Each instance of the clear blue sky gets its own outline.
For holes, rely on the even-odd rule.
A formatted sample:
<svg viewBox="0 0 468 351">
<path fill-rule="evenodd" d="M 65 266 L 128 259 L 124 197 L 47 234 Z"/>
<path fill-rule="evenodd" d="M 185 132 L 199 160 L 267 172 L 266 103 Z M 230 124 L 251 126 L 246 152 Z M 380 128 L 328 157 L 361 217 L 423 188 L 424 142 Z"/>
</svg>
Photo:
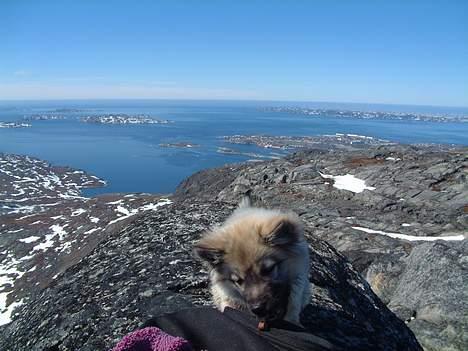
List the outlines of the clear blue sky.
<svg viewBox="0 0 468 351">
<path fill-rule="evenodd" d="M 0 0 L 0 99 L 105 98 L 134 98 L 257 99 L 388 103 L 468 106 L 468 0 L 463 0 L 381 0 L 358 1 L 310 0 L 232 0 L 228 1 L 192 0 Z"/>
</svg>

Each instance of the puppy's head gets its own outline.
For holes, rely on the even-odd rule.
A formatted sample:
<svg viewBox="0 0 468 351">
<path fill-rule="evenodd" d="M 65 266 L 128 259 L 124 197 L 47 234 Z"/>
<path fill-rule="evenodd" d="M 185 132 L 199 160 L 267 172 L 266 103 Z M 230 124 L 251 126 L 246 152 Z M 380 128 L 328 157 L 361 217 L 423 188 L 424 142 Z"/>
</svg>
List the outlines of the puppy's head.
<svg viewBox="0 0 468 351">
<path fill-rule="evenodd" d="M 245 305 L 256 315 L 262 319 L 271 320 L 282 319 L 286 313 L 290 289 L 290 277 L 295 271 L 294 263 L 298 252 L 297 247 L 303 238 L 301 222 L 295 214 L 250 207 L 237 209 L 232 216 L 220 227 L 208 232 L 195 246 L 195 254 L 207 264 L 209 268 L 216 271 L 217 281 L 211 284 L 221 283 L 228 284 L 237 297 L 241 296 Z"/>
</svg>

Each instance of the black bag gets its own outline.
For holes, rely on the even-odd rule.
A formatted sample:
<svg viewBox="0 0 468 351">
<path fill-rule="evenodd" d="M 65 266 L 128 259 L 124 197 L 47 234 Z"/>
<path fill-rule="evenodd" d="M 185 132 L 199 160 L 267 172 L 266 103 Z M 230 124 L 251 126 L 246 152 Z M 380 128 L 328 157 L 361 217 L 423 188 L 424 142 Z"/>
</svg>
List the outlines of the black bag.
<svg viewBox="0 0 468 351">
<path fill-rule="evenodd" d="M 159 328 L 171 335 L 181 337 L 189 341 L 195 350 L 222 351 L 326 351 L 339 349 L 320 337 L 305 332 L 303 328 L 284 321 L 275 322 L 265 331 L 257 330 L 258 320 L 254 317 L 242 312 L 228 308 L 222 313 L 212 308 L 204 307 L 183 310 L 175 313 L 168 314 L 153 318 L 145 322 L 144 327 L 154 326 Z"/>
</svg>

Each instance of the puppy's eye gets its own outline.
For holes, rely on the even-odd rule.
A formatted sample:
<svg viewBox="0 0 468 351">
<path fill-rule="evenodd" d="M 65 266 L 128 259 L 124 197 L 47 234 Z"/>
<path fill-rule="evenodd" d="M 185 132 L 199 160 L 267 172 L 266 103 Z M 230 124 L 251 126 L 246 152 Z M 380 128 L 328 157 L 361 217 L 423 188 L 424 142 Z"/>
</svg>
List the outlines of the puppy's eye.
<svg viewBox="0 0 468 351">
<path fill-rule="evenodd" d="M 276 263 L 270 263 L 272 264 L 265 265 L 262 267 L 261 274 L 266 276 L 267 275 L 272 275 L 276 274 L 278 266 L 278 264 Z"/>
<path fill-rule="evenodd" d="M 231 281 L 233 281 L 236 285 L 241 286 L 243 284 L 244 280 L 236 275 L 232 274 L 234 275 L 231 275 Z"/>
</svg>

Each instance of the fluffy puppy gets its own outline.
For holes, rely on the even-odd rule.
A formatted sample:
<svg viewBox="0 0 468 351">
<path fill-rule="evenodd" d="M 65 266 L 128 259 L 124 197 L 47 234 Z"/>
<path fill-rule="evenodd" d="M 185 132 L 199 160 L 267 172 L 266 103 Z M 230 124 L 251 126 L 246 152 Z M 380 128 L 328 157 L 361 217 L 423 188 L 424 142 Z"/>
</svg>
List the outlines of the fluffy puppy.
<svg viewBox="0 0 468 351">
<path fill-rule="evenodd" d="M 209 231 L 194 246 L 195 253 L 210 269 L 210 284 L 213 301 L 221 312 L 226 306 L 240 310 L 250 311 L 262 320 L 270 321 L 283 319 L 299 325 L 299 317 L 302 310 L 308 302 L 310 294 L 308 246 L 304 238 L 302 224 L 297 215 L 291 212 L 252 207 L 250 199 L 244 197 L 239 206 L 224 224 Z"/>
</svg>

